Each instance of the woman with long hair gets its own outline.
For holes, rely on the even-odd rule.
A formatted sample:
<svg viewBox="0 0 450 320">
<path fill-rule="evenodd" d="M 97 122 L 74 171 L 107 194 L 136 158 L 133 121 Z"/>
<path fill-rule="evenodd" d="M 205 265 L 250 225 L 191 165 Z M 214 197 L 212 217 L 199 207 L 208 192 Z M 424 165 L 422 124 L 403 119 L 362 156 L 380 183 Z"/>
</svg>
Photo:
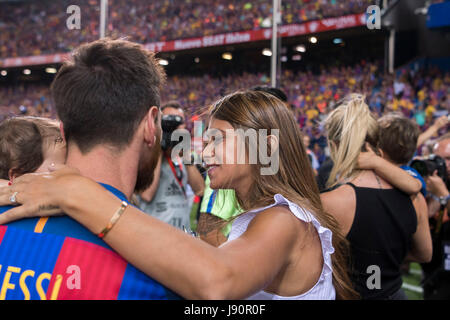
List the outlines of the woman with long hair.
<svg viewBox="0 0 450 320">
<path fill-rule="evenodd" d="M 323 207 L 337 219 L 342 233 L 350 242 L 350 253 L 351 277 L 355 288 L 363 299 L 406 299 L 405 293 L 401 290 L 402 282 L 400 267 L 405 258 L 420 262 L 428 260 L 431 256 L 431 240 L 428 228 L 427 208 L 424 198 L 419 195 L 409 195 L 405 193 L 412 187 L 411 193 L 418 192 L 417 181 L 401 169 L 380 158 L 384 162 L 380 168 L 383 172 L 372 170 L 360 165 L 362 157 L 377 150 L 379 131 L 378 122 L 371 113 L 362 95 L 352 94 L 339 103 L 338 107 L 329 114 L 325 122 L 331 157 L 334 163 L 328 181 L 328 187 L 334 189 L 321 195 Z"/>
<path fill-rule="evenodd" d="M 324 211 L 314 177 L 301 137 L 301 133 L 290 110 L 282 101 L 266 93 L 246 91 L 227 95 L 212 106 L 209 120 L 210 137 L 204 153 L 212 188 L 235 189 L 237 203 L 245 211 L 234 219 L 230 236 L 227 242 L 216 248 L 143 213 L 136 208 L 128 206 L 120 218 L 109 223 L 112 215 L 121 206 L 120 202 L 93 181 L 80 175 L 72 169 L 65 168 L 43 176 L 25 176 L 15 181 L 12 186 L 0 189 L 0 203 L 7 203 L 7 194 L 15 193 L 21 206 L 0 215 L 0 224 L 19 217 L 46 215 L 58 208 L 97 234 L 107 229 L 107 234 L 103 239 L 124 258 L 147 274 L 184 297 L 191 299 L 336 299 L 351 299 L 358 296 L 350 284 L 346 263 L 346 240 L 341 236 L 337 221 Z M 261 157 L 261 149 L 278 156 L 270 159 L 277 164 L 251 160 L 257 150 Z M 253 132 L 258 132 L 258 139 L 247 138 Z M 243 154 L 238 146 L 245 146 Z"/>
</svg>

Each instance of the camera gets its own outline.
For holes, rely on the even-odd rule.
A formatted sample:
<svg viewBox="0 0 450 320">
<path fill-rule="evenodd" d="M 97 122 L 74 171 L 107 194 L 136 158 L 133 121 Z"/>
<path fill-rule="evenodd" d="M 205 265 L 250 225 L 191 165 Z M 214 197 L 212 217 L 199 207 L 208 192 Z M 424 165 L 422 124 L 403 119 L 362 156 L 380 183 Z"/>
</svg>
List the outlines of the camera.
<svg viewBox="0 0 450 320">
<path fill-rule="evenodd" d="M 172 141 L 171 138 L 173 132 L 184 122 L 182 117 L 177 115 L 163 115 L 161 119 L 162 134 L 161 145 L 162 150 L 166 151 L 167 150 L 175 146 L 178 142 L 176 141 Z"/>
<path fill-rule="evenodd" d="M 437 175 L 441 178 L 448 187 L 448 180 L 445 160 L 441 157 L 433 154 L 424 159 L 419 160 L 419 159 L 411 161 L 410 167 L 414 168 L 422 177 L 425 177 L 433 175 L 434 171 L 437 171 Z"/>
</svg>

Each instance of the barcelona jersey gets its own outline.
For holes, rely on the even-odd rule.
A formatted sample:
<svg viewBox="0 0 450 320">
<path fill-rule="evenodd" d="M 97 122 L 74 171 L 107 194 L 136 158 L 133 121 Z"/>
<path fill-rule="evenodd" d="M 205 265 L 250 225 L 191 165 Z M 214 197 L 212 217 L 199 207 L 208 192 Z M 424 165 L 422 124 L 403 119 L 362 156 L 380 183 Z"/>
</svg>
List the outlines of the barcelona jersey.
<svg viewBox="0 0 450 320">
<path fill-rule="evenodd" d="M 123 300 L 157 299 L 155 300 L 180 299 L 178 295 L 138 270 L 126 261 L 109 247 L 106 243 L 76 221 L 67 216 L 56 216 L 58 217 L 30 218 L 16 221 L 0 226 L 0 300 Z M 126 197 L 119 191 L 108 185 L 101 185 L 123 201 L 127 201 Z M 12 208 L 12 206 L 0 207 L 0 214 Z"/>
</svg>

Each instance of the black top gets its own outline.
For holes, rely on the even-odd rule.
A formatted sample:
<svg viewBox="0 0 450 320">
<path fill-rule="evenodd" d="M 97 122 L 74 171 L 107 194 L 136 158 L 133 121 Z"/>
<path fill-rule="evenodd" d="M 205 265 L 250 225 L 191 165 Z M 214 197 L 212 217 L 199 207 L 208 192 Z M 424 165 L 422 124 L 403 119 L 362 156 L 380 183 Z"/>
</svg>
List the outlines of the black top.
<svg viewBox="0 0 450 320">
<path fill-rule="evenodd" d="M 402 282 L 400 266 L 410 249 L 412 236 L 416 232 L 417 224 L 417 217 L 415 209 L 409 196 L 397 189 L 379 189 L 360 187 L 347 183 L 355 189 L 356 201 L 356 210 L 353 223 L 347 237 L 350 243 L 352 268 L 351 275 L 355 288 L 360 294 L 362 299 L 386 299 L 401 288 Z M 376 285 L 376 267 L 379 267 L 381 277 L 379 289 L 372 287 Z"/>
</svg>

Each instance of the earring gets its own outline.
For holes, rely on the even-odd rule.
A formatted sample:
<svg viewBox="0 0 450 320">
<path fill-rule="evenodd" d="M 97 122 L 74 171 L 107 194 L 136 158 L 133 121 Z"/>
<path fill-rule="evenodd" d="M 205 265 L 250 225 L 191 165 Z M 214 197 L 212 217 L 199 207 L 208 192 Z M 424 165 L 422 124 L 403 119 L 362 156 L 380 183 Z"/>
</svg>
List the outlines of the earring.
<svg viewBox="0 0 450 320">
<path fill-rule="evenodd" d="M 156 143 L 156 135 L 155 135 L 152 143 L 148 143 L 148 145 L 149 147 L 153 147 Z"/>
</svg>

